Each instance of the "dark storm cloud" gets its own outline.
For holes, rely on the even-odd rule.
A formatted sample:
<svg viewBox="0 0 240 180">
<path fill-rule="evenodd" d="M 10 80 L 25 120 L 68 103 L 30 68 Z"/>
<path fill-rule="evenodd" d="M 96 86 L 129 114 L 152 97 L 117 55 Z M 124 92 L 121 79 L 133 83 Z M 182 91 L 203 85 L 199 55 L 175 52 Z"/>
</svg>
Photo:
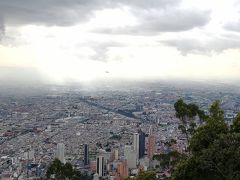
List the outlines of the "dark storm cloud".
<svg viewBox="0 0 240 180">
<path fill-rule="evenodd" d="M 212 53 L 213 52 L 220 53 L 225 50 L 232 49 L 240 49 L 240 36 L 235 37 L 235 39 L 224 37 L 226 36 L 222 36 L 222 38 L 216 38 L 209 40 L 205 40 L 203 41 L 195 39 L 176 39 L 164 41 L 161 42 L 167 45 L 175 47 L 184 55 L 186 55 L 190 53 L 195 54 L 200 54 L 211 55 Z"/>
</svg>

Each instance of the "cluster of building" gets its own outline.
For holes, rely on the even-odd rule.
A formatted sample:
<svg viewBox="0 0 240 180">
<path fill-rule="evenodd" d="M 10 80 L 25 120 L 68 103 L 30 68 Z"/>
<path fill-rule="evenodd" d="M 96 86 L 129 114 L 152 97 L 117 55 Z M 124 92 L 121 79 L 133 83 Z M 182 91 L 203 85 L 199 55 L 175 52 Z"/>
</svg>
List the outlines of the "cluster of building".
<svg viewBox="0 0 240 180">
<path fill-rule="evenodd" d="M 90 160 L 89 153 L 89 145 L 84 143 L 83 148 L 83 165 L 78 169 L 81 171 L 86 171 L 90 173 L 94 174 L 94 180 L 98 180 L 101 176 L 113 180 L 123 180 L 127 177 L 132 175 L 133 176 L 137 174 L 141 170 L 148 170 L 151 166 L 151 162 L 156 151 L 156 139 L 152 132 L 152 126 L 150 126 L 148 136 L 147 138 L 146 135 L 141 129 L 136 133 L 131 136 L 133 141 L 131 145 L 125 145 L 121 147 L 117 147 L 108 152 L 102 149 L 99 149 L 95 159 Z M 66 163 L 65 151 L 65 147 L 64 143 L 57 143 L 56 158 L 60 160 L 62 163 Z M 123 154 L 120 153 L 123 149 Z M 144 140 L 147 139 L 147 141 Z"/>
<path fill-rule="evenodd" d="M 186 148 L 186 138 L 178 129 L 179 121 L 175 116 L 175 112 L 173 104 L 181 97 L 188 102 L 193 102 L 198 104 L 200 108 L 206 111 L 214 100 L 220 99 L 225 112 L 225 117 L 230 123 L 240 109 L 240 101 L 238 93 L 229 93 L 224 90 L 207 90 L 198 88 L 192 89 L 177 88 L 165 86 L 156 85 L 149 87 L 137 87 L 127 90 L 109 90 L 87 91 L 72 89 L 68 87 L 55 87 L 44 93 L 24 96 L 10 95 L 0 95 L 0 177 L 7 179 L 32 179 L 41 177 L 45 175 L 48 166 L 57 156 L 63 163 L 69 162 L 77 169 L 83 173 L 94 175 L 95 180 L 100 177 L 116 179 L 122 179 L 127 176 L 134 176 L 141 170 L 157 169 L 159 162 L 152 159 L 154 154 L 167 153 L 174 150 L 183 153 Z M 177 143 L 170 147 L 166 143 L 173 140 Z M 159 170 L 159 173 L 167 173 Z"/>
</svg>

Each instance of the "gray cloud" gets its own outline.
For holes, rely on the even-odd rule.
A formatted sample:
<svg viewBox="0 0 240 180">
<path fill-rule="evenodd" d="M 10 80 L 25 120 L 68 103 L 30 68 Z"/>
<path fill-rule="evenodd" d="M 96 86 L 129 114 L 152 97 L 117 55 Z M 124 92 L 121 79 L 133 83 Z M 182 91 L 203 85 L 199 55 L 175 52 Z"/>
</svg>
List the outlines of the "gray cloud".
<svg viewBox="0 0 240 180">
<path fill-rule="evenodd" d="M 89 57 L 90 60 L 99 61 L 101 61 L 106 62 L 108 59 L 108 52 L 110 49 L 111 48 L 122 47 L 126 46 L 123 44 L 118 42 L 112 41 L 96 42 L 98 41 L 92 41 L 85 43 L 81 43 L 77 45 L 78 49 L 80 47 L 88 47 L 92 49 L 95 53 L 95 54 Z M 77 54 L 76 55 L 80 60 L 81 58 L 81 53 Z"/>
<path fill-rule="evenodd" d="M 0 0 L 0 43 L 6 45 L 15 45 L 19 44 L 20 37 L 16 36 L 16 32 L 5 32 L 6 26 L 11 26 L 16 27 L 24 25 L 34 25 L 57 26 L 70 26 L 81 22 L 86 21 L 91 17 L 93 11 L 103 8 L 107 7 L 111 4 L 106 3 L 102 3 L 101 0 L 35 0 Z"/>
<path fill-rule="evenodd" d="M 92 46 L 91 46 L 93 50 L 94 50 L 96 54 L 90 58 L 93 60 L 104 61 L 107 61 L 108 57 L 108 55 L 107 54 L 110 48 L 121 47 L 123 46 L 123 44 L 111 41 L 112 42 L 96 43 L 92 44 Z"/>
<path fill-rule="evenodd" d="M 4 18 L 6 23 L 15 25 L 22 24 L 38 24 L 53 25 L 66 26 L 78 23 L 91 17 L 93 11 L 105 8 L 113 8 L 125 6 L 129 6 L 133 11 L 133 15 L 139 18 L 143 25 L 149 25 L 149 31 L 156 29 L 160 31 L 166 31 L 170 30 L 175 31 L 183 30 L 191 28 L 196 25 L 203 25 L 207 20 L 206 14 L 204 17 L 204 12 L 185 10 L 181 10 L 174 8 L 182 1 L 178 0 L 147 0 L 149 1 L 141 0 L 93 0 L 43 0 L 37 1 L 29 0 L 10 0 L 6 1 L 0 1 L 0 17 Z M 183 23 L 179 23 L 180 20 Z"/>
<path fill-rule="evenodd" d="M 169 9 L 162 11 L 157 10 L 151 11 L 143 11 L 141 15 L 140 13 L 141 19 L 140 17 L 141 27 L 140 27 L 143 31 L 156 32 L 166 32 L 173 31 L 171 32 L 183 31 L 191 29 L 195 27 L 203 26 L 204 25 L 208 23 L 210 19 L 209 16 L 209 12 L 203 11 L 184 9 L 179 9 L 169 8 Z M 136 14 L 137 16 L 137 11 Z"/>
<path fill-rule="evenodd" d="M 169 6 L 173 6 L 172 7 L 177 5 L 182 1 L 180 0 L 146 0 L 148 1 L 144 0 L 120 0 L 115 1 L 121 4 L 133 7 L 146 9 L 157 8 L 165 8 Z"/>
<path fill-rule="evenodd" d="M 36 24 L 55 25 L 66 26 L 80 22 L 90 17 L 92 12 L 104 8 L 114 8 L 119 7 L 124 5 L 142 8 L 165 7 L 169 5 L 173 5 L 179 3 L 179 0 L 147 0 L 149 1 L 141 0 L 130 0 L 132 1 L 124 0 L 63 0 L 36 0 L 38 1 L 30 0 L 2 0 L 0 3 L 0 17 L 4 18 L 6 22 L 14 25 L 21 24 Z"/>
<path fill-rule="evenodd" d="M 179 5 L 182 0 L 104 0 L 27 0 L 0 0 L 0 38 L 3 34 L 5 27 L 10 25 L 15 26 L 30 24 L 52 26 L 69 26 L 87 21 L 88 20 L 93 17 L 93 12 L 107 8 L 120 8 L 124 6 L 128 6 L 132 14 L 138 21 L 138 25 L 134 26 L 127 26 L 122 28 L 110 29 L 107 27 L 100 29 L 93 29 L 93 32 L 102 33 L 141 35 L 154 35 L 161 32 L 176 32 L 189 30 L 195 27 L 203 26 L 209 22 L 210 18 L 209 19 L 210 13 L 209 12 L 192 9 L 181 9 Z M 4 38 L 9 40 L 10 38 Z"/>
<path fill-rule="evenodd" d="M 207 41 L 207 40 L 202 41 L 195 39 L 176 39 L 172 40 L 162 41 L 161 42 L 169 46 L 171 46 L 176 47 L 180 52 L 181 50 L 182 55 L 193 54 L 200 54 L 211 55 L 213 52 L 220 53 L 225 50 L 230 49 L 240 49 L 240 37 L 233 39 L 224 37 L 219 38 L 215 38 Z"/>
<path fill-rule="evenodd" d="M 182 9 L 169 7 L 170 8 L 145 10 L 146 9 L 133 9 L 132 12 L 135 17 L 137 17 L 139 24 L 135 26 L 131 26 L 120 28 L 108 28 L 108 27 L 95 30 L 93 31 L 103 33 L 124 34 L 128 34 L 139 35 L 137 34 L 146 35 L 153 35 L 157 33 L 164 32 L 177 32 L 184 31 L 192 29 L 196 27 L 200 27 L 206 25 L 210 20 L 210 11 L 203 11 L 186 9 Z"/>
<path fill-rule="evenodd" d="M 0 15 L 0 41 L 1 41 L 5 33 L 5 28 L 3 20 Z"/>
<path fill-rule="evenodd" d="M 224 25 L 224 28 L 227 30 L 233 31 L 240 32 L 240 20 L 236 21 L 238 22 L 232 22 Z"/>
<path fill-rule="evenodd" d="M 42 0 L 38 1 L 28 0 L 9 0 L 7 1 L 0 1 L 0 15 L 4 18 L 5 22 L 11 24 L 15 25 L 22 24 L 37 24 L 52 25 L 56 25 L 65 26 L 73 24 L 86 19 L 93 10 L 96 9 L 102 8 L 105 4 L 98 0 L 91 1 L 91 0 L 50 0 Z"/>
</svg>

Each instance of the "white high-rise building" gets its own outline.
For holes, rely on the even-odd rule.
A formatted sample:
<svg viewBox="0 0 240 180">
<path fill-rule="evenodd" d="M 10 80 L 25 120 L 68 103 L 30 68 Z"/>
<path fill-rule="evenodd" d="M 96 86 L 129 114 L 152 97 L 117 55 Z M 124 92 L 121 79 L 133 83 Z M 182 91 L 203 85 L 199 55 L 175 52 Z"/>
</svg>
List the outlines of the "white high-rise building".
<svg viewBox="0 0 240 180">
<path fill-rule="evenodd" d="M 139 134 L 138 133 L 134 133 L 133 136 L 133 149 L 136 153 L 137 157 L 137 162 L 138 164 L 139 150 Z"/>
<path fill-rule="evenodd" d="M 128 168 L 132 169 L 136 168 L 137 162 L 137 154 L 135 150 L 134 150 L 132 146 L 128 145 L 125 145 L 124 150 L 124 156 L 127 161 Z"/>
<path fill-rule="evenodd" d="M 134 133 L 133 136 L 133 147 L 134 149 L 138 154 L 139 150 L 139 134 L 138 133 Z"/>
<path fill-rule="evenodd" d="M 152 125 L 150 125 L 149 131 L 149 135 L 152 135 L 153 134 Z"/>
<path fill-rule="evenodd" d="M 57 146 L 56 158 L 58 158 L 61 162 L 65 164 L 65 145 L 62 143 L 58 143 Z"/>
<path fill-rule="evenodd" d="M 118 149 L 114 149 L 114 160 L 118 160 L 119 158 L 119 150 Z"/>
</svg>

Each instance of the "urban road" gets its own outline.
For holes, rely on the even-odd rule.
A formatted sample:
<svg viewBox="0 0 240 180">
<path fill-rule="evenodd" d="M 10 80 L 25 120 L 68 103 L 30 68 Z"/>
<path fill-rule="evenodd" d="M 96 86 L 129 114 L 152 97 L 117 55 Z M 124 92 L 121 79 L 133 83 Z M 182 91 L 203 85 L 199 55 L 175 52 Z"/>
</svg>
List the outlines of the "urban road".
<svg viewBox="0 0 240 180">
<path fill-rule="evenodd" d="M 87 100 L 84 98 L 79 98 L 79 100 L 88 104 L 89 105 L 94 106 L 101 109 L 106 110 L 110 112 L 112 112 L 118 114 L 123 115 L 123 116 L 135 119 L 140 119 L 136 117 L 130 112 L 128 112 L 120 110 L 116 110 L 106 107 L 103 106 L 94 102 L 92 102 L 88 100 Z"/>
</svg>

